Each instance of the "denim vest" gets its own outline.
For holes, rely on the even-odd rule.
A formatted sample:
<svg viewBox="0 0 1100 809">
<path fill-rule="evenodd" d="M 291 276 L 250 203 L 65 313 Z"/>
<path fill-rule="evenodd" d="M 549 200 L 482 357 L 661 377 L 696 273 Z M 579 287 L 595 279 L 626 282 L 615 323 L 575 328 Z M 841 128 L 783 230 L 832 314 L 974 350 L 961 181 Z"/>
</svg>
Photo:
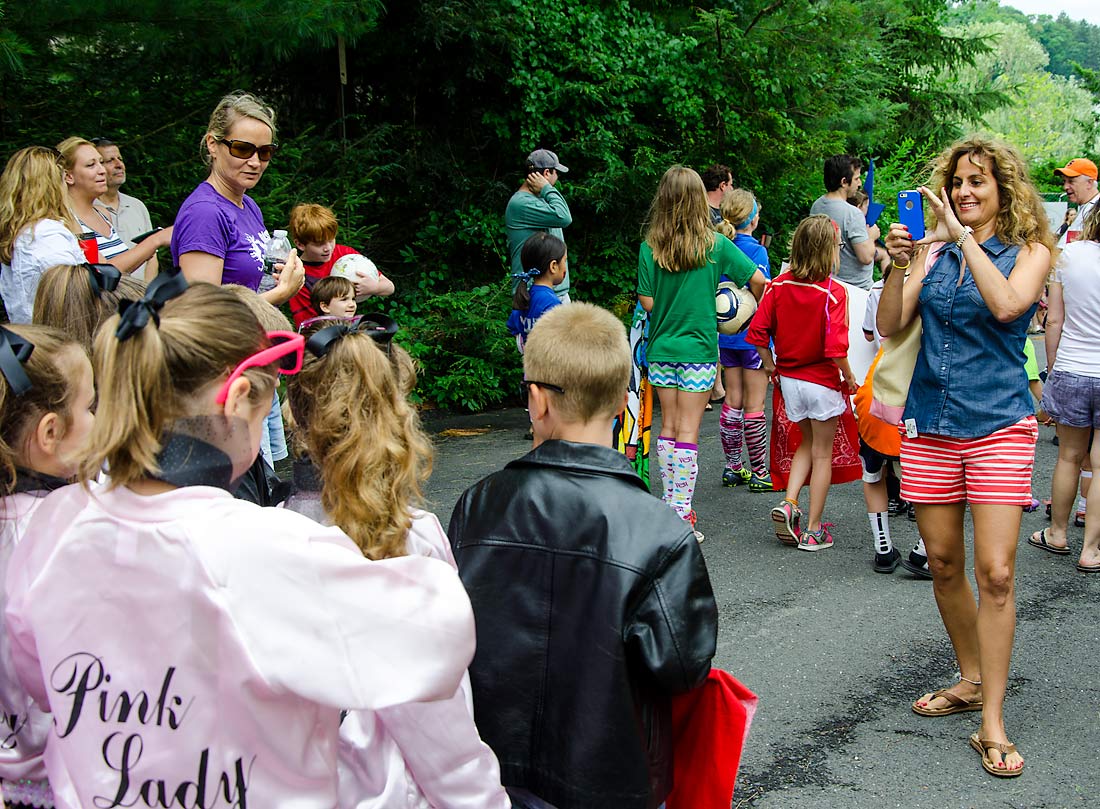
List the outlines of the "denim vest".
<svg viewBox="0 0 1100 809">
<path fill-rule="evenodd" d="M 1027 327 L 1036 305 L 1010 323 L 999 323 L 983 300 L 968 266 L 958 285 L 961 250 L 951 243 L 940 251 L 939 257 L 926 274 L 918 301 L 923 333 L 903 418 L 914 419 L 919 433 L 959 438 L 981 438 L 1035 413 L 1028 389 L 1023 353 Z M 1004 245 L 995 235 L 980 245 L 993 264 L 1007 278 L 1012 270 L 1021 247 Z"/>
</svg>

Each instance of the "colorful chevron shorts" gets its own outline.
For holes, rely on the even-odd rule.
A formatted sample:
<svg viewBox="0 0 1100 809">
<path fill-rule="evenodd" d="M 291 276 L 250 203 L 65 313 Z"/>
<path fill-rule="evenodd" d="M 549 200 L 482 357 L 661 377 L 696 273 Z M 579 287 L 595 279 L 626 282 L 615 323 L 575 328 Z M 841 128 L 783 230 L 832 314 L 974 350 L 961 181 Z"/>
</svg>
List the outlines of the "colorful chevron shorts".
<svg viewBox="0 0 1100 809">
<path fill-rule="evenodd" d="M 648 380 L 654 387 L 673 388 L 688 392 L 709 392 L 713 387 L 717 377 L 717 363 L 670 363 L 651 361 L 648 367 Z"/>
</svg>

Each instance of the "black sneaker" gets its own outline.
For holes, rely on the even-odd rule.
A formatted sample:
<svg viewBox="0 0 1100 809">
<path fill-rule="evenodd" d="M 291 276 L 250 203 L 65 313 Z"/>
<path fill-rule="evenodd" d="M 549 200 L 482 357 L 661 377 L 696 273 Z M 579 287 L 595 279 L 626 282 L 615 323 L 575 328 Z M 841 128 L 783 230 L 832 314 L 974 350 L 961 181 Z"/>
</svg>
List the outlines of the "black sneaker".
<svg viewBox="0 0 1100 809">
<path fill-rule="evenodd" d="M 896 548 L 892 548 L 888 553 L 876 553 L 873 565 L 874 571 L 878 573 L 889 574 L 893 572 L 899 563 L 900 557 L 900 553 Z"/>
<path fill-rule="evenodd" d="M 899 497 L 894 497 L 889 499 L 888 504 L 888 512 L 890 516 L 898 516 L 907 512 L 909 505 L 907 501 Z"/>
<path fill-rule="evenodd" d="M 930 580 L 933 578 L 928 565 L 927 557 L 919 554 L 914 551 L 909 554 L 908 559 L 903 559 L 900 563 L 902 567 L 916 578 Z"/>
<path fill-rule="evenodd" d="M 906 516 L 909 521 L 915 522 L 917 519 L 915 511 L 915 507 L 913 503 L 909 502 L 907 505 Z"/>
</svg>

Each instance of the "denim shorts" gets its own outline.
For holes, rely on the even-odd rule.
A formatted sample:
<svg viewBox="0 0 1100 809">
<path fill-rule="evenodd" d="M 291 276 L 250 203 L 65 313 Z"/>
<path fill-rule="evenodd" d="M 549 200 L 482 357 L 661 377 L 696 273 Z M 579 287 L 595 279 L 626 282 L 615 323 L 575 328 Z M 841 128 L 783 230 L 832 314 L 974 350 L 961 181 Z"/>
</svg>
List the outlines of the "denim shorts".
<svg viewBox="0 0 1100 809">
<path fill-rule="evenodd" d="M 1082 376 L 1054 369 L 1048 378 L 1043 393 L 1041 407 L 1059 424 L 1070 427 L 1100 429 L 1100 378 Z"/>
<path fill-rule="evenodd" d="M 717 377 L 717 363 L 672 363 L 649 361 L 648 380 L 653 387 L 672 388 L 687 392 L 708 392 L 713 388 Z"/>
<path fill-rule="evenodd" d="M 762 360 L 755 348 L 741 349 L 720 347 L 720 365 L 724 368 L 744 368 L 750 370 L 759 370 L 762 365 Z"/>
</svg>

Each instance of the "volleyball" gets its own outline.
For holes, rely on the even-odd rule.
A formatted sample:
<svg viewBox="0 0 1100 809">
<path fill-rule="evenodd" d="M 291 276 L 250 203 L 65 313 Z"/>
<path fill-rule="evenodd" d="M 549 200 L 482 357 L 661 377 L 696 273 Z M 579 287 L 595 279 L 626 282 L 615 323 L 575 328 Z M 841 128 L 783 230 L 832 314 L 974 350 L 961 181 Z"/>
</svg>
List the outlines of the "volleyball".
<svg viewBox="0 0 1100 809">
<path fill-rule="evenodd" d="M 719 282 L 716 294 L 716 312 L 719 332 L 729 335 L 738 333 L 747 328 L 749 322 L 757 307 L 757 301 L 749 290 L 738 287 L 730 281 Z"/>
<path fill-rule="evenodd" d="M 342 256 L 334 263 L 330 273 L 331 276 L 342 277 L 356 283 L 365 277 L 376 281 L 379 276 L 379 272 L 373 261 L 361 254 L 353 253 Z M 359 296 L 356 301 L 364 301 L 368 296 Z"/>
</svg>

